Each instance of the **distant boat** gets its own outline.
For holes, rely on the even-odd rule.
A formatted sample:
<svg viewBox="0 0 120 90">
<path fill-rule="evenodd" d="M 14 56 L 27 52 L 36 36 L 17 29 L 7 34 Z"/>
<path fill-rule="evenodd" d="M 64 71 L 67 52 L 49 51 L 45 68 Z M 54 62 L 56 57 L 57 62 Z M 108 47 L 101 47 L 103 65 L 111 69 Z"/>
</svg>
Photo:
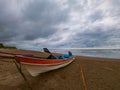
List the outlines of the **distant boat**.
<svg viewBox="0 0 120 90">
<path fill-rule="evenodd" d="M 19 55 L 15 55 L 15 59 L 25 66 L 27 70 L 32 76 L 36 76 L 40 74 L 41 73 L 47 72 L 53 70 L 64 67 L 71 63 L 75 58 L 76 57 L 72 56 L 72 54 L 69 50 L 68 54 L 64 54 L 60 56 L 56 56 L 51 53 L 48 49 L 44 48 L 44 50 L 45 52 L 50 53 L 49 57 L 46 58 L 33 56 Z"/>
</svg>

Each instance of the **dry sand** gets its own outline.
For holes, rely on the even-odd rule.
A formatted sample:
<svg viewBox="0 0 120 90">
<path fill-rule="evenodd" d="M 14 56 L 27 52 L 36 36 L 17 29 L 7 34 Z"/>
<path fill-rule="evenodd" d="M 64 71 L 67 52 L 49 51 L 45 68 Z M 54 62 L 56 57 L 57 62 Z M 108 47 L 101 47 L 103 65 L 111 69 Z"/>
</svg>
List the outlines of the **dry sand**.
<svg viewBox="0 0 120 90">
<path fill-rule="evenodd" d="M 83 85 L 83 81 L 81 77 L 82 75 L 80 65 L 82 65 L 82 69 L 84 74 L 86 86 L 87 90 L 120 90 L 120 59 L 107 59 L 103 58 L 87 57 L 79 56 L 78 58 L 77 55 L 75 61 L 66 67 L 56 70 L 41 74 L 40 75 L 36 77 L 32 77 L 26 70 L 25 67 L 22 67 L 22 69 L 29 82 L 31 87 L 32 87 L 32 90 L 84 90 Z M 13 58 L 3 57 L 3 55 L 0 55 L 0 90 L 30 90 L 27 83 L 26 83 L 21 75 L 18 71 L 13 61 L 15 59 Z M 33 54 L 37 56 L 48 56 L 48 54 L 43 53 L 39 52 L 23 50 L 10 49 L 0 49 L 0 51 L 1 51 L 18 54 L 20 53 L 27 54 Z"/>
</svg>

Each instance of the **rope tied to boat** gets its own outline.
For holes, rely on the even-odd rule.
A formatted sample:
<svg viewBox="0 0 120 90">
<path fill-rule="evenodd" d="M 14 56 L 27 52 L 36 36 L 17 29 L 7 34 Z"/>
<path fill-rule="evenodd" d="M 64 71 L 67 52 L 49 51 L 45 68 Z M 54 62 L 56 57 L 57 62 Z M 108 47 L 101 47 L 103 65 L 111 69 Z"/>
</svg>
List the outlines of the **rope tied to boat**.
<svg viewBox="0 0 120 90">
<path fill-rule="evenodd" d="M 29 86 L 27 87 L 31 89 L 29 90 L 32 90 L 32 88 L 29 83 L 29 82 L 25 76 L 25 75 L 22 71 L 22 67 L 20 62 L 17 60 L 15 59 L 13 60 L 19 72 L 27 84 Z"/>
</svg>

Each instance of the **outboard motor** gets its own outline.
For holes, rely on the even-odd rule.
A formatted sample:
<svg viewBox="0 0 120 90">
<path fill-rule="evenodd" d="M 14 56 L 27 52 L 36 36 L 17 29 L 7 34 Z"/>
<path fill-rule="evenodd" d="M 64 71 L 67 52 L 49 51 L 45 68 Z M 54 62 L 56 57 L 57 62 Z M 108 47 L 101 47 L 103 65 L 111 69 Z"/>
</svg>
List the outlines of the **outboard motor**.
<svg viewBox="0 0 120 90">
<path fill-rule="evenodd" d="M 58 59 L 58 57 L 51 53 L 47 48 L 43 48 L 44 52 L 51 54 L 49 55 L 50 56 L 46 58 L 48 59 Z"/>
<path fill-rule="evenodd" d="M 68 53 L 70 57 L 72 56 L 72 52 L 69 51 Z"/>
<path fill-rule="evenodd" d="M 43 48 L 44 52 L 49 53 L 51 53 L 47 48 Z"/>
</svg>

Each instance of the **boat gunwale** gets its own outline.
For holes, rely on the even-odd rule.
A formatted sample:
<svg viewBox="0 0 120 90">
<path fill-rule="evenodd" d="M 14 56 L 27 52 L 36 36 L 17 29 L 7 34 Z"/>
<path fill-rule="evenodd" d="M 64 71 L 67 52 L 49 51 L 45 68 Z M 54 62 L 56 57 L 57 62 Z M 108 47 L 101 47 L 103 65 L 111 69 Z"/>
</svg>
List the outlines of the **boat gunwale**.
<svg viewBox="0 0 120 90">
<path fill-rule="evenodd" d="M 17 55 L 16 54 L 15 59 L 23 64 L 27 64 L 31 65 L 29 64 L 34 65 L 32 64 L 36 65 L 56 65 L 62 64 L 75 59 L 75 57 L 73 56 L 69 58 L 63 59 L 50 59 L 38 58 L 32 58 L 28 56 Z M 40 61 L 46 61 L 49 63 L 40 63 Z M 29 62 L 28 61 L 28 60 L 25 61 L 25 59 L 29 59 L 32 60 Z M 24 60 L 23 61 L 20 59 L 24 58 Z M 52 63 L 50 64 L 50 61 L 52 61 Z M 36 60 L 34 61 L 32 61 L 33 60 L 32 59 Z M 38 59 L 39 59 L 39 60 L 38 61 Z M 42 60 L 40 60 L 40 59 L 41 59 Z M 57 62 L 58 61 L 60 62 Z"/>
</svg>

